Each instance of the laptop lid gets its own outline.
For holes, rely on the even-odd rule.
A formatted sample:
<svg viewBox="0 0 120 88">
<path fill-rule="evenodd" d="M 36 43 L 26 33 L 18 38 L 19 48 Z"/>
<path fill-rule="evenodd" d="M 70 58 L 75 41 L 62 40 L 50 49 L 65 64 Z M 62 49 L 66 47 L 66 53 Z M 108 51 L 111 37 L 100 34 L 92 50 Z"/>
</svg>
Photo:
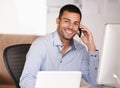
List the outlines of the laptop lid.
<svg viewBox="0 0 120 88">
<path fill-rule="evenodd" d="M 79 71 L 39 71 L 37 74 L 37 76 L 35 88 L 79 88 L 80 86 L 82 73 Z"/>
</svg>

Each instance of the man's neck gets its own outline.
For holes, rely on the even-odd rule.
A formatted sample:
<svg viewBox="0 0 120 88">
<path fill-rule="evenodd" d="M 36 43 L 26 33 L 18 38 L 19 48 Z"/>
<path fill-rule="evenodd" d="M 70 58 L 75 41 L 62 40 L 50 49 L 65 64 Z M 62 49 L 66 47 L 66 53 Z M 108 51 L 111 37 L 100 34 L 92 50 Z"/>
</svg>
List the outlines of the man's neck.
<svg viewBox="0 0 120 88">
<path fill-rule="evenodd" d="M 70 46 L 71 44 L 70 40 L 62 39 L 61 40 L 61 41 L 64 47 Z"/>
<path fill-rule="evenodd" d="M 61 40 L 61 41 L 63 45 L 63 47 L 61 51 L 62 57 L 64 55 L 70 46 L 71 44 L 70 40 Z"/>
</svg>

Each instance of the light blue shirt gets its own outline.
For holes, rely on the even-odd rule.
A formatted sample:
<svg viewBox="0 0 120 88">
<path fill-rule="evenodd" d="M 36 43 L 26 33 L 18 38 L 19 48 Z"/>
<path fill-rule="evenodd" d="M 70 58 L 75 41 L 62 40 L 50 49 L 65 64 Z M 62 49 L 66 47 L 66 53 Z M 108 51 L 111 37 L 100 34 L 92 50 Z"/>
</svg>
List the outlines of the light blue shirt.
<svg viewBox="0 0 120 88">
<path fill-rule="evenodd" d="M 26 57 L 26 60 L 24 68 L 22 75 L 20 79 L 20 84 L 21 88 L 34 88 L 36 79 L 36 75 L 38 71 L 82 71 L 82 75 L 83 79 L 90 83 L 92 85 L 96 85 L 96 81 L 98 65 L 98 51 L 90 51 L 88 52 L 85 47 L 80 43 L 77 41 L 73 39 L 71 41 L 71 47 L 67 50 L 63 56 L 62 57 L 61 51 L 63 46 L 61 42 L 58 34 L 57 31 L 54 32 L 46 36 L 42 37 L 39 38 L 35 40 L 32 44 L 28 53 Z"/>
</svg>

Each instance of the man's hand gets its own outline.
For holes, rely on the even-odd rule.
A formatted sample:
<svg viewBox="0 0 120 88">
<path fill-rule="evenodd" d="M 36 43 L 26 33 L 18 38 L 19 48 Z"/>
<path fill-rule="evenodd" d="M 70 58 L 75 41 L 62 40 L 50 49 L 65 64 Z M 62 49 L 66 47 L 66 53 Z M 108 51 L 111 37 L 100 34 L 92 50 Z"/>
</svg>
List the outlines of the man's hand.
<svg viewBox="0 0 120 88">
<path fill-rule="evenodd" d="M 81 39 L 83 42 L 84 43 L 87 45 L 89 51 L 96 51 L 96 47 L 94 41 L 92 34 L 84 25 L 80 25 L 80 27 L 82 31 Z"/>
</svg>

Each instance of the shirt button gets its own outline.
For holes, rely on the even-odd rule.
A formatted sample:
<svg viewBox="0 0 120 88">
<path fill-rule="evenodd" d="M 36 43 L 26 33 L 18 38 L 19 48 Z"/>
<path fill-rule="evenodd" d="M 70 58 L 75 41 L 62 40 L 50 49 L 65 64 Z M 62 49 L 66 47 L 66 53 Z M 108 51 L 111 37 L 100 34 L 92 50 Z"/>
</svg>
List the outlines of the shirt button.
<svg viewBox="0 0 120 88">
<path fill-rule="evenodd" d="M 62 63 L 62 61 L 59 62 Z"/>
<path fill-rule="evenodd" d="M 97 70 L 97 67 L 95 67 L 95 70 Z"/>
<path fill-rule="evenodd" d="M 92 57 L 94 56 L 92 55 L 91 55 Z"/>
</svg>

